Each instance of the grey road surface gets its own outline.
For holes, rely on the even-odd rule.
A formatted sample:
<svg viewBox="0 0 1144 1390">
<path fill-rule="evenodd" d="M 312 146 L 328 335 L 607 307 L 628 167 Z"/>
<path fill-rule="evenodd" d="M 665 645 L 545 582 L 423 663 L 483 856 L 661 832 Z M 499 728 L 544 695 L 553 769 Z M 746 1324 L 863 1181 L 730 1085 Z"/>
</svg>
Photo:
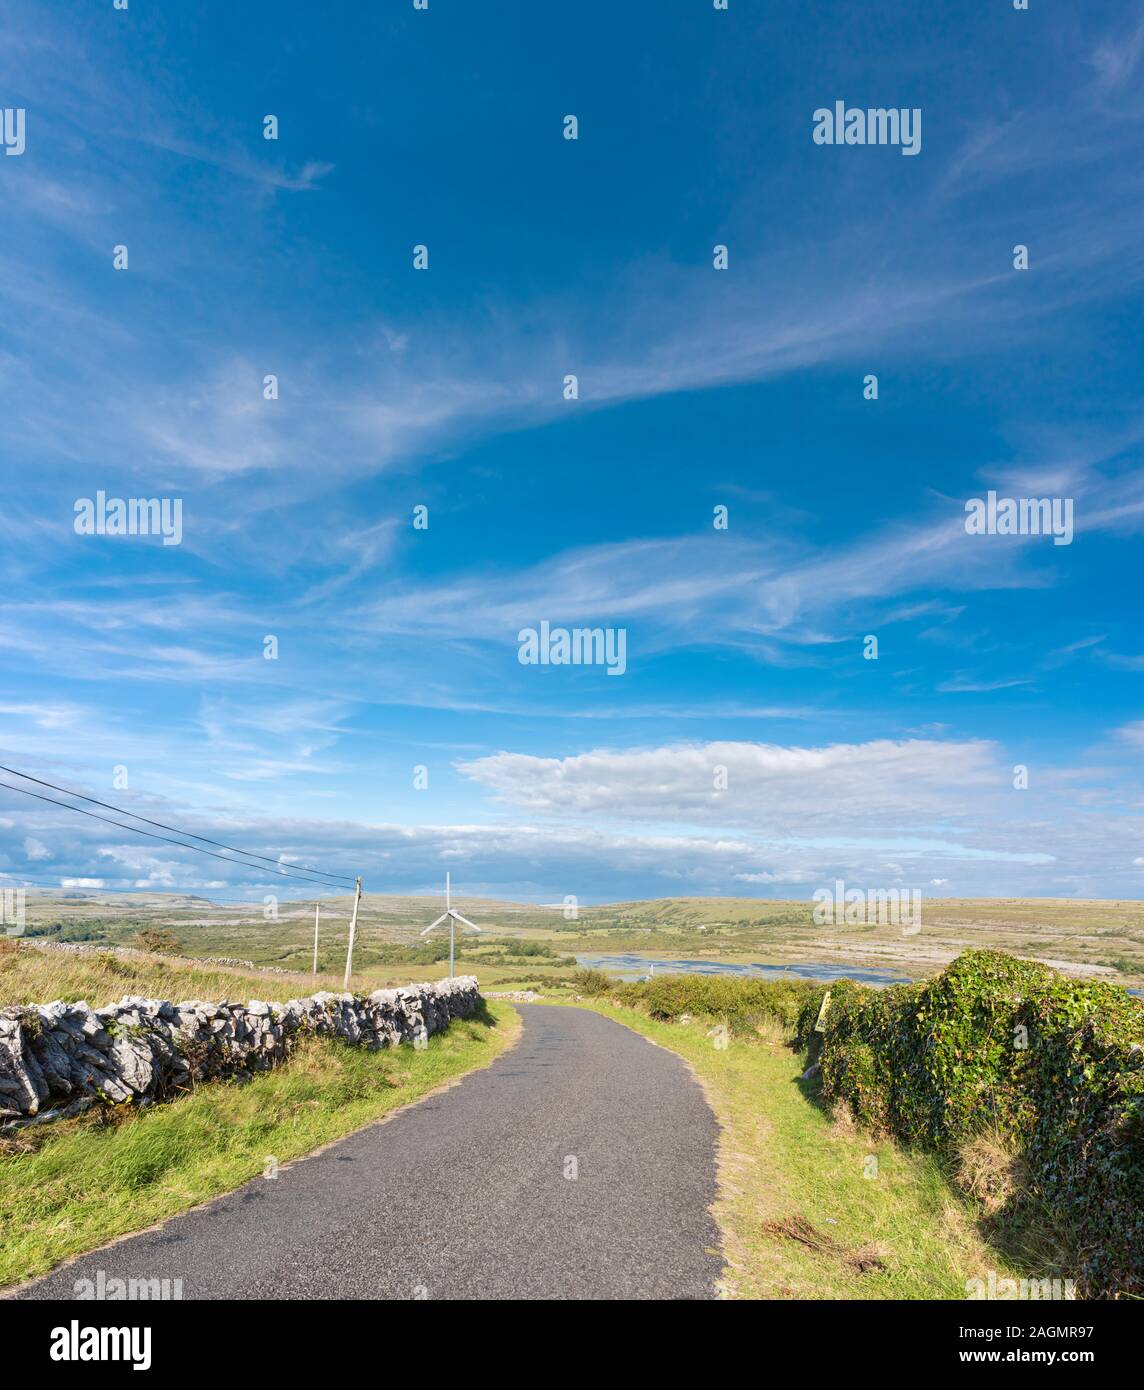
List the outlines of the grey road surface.
<svg viewBox="0 0 1144 1390">
<path fill-rule="evenodd" d="M 679 1058 L 594 1012 L 566 1007 L 520 1005 L 525 1031 L 516 1046 L 489 1067 L 382 1124 L 358 1132 L 269 1179 L 258 1178 L 210 1205 L 67 1265 L 21 1292 L 23 1298 L 74 1299 L 80 1278 L 180 1279 L 185 1299 L 704 1299 L 713 1297 L 721 1266 L 718 1231 L 708 1211 L 715 1194 L 716 1123 L 699 1087 Z"/>
</svg>

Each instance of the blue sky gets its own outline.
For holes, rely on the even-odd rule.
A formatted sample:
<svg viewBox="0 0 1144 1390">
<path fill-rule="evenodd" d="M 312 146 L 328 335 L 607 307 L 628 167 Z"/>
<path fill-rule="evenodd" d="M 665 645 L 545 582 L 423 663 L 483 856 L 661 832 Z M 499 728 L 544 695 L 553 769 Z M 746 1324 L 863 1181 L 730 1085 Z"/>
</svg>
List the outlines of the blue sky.
<svg viewBox="0 0 1144 1390">
<path fill-rule="evenodd" d="M 26 151 L 0 160 L 1 755 L 5 764 L 258 851 L 365 875 L 367 890 L 430 891 L 449 867 L 464 890 L 541 901 L 707 893 L 807 898 L 823 883 L 921 887 L 930 895 L 1143 895 L 1144 642 L 1139 626 L 1144 260 L 1144 5 L 926 7 L 894 0 L 864 6 L 587 0 L 568 12 L 519 0 L 309 5 L 110 5 L 7 6 L 0 18 L 0 106 L 26 109 Z M 12 882 L 95 882 L 261 896 L 267 879 L 129 836 L 0 789 L 0 868 Z M 516 633 L 541 622 L 626 629 L 628 671 L 520 665 Z M 834 104 L 922 109 L 922 151 L 814 145 L 812 112 Z M 963 506 L 988 491 L 1074 500 L 1076 539 L 965 534 Z M 96 494 L 183 499 L 183 541 L 74 534 L 74 504 Z"/>
</svg>

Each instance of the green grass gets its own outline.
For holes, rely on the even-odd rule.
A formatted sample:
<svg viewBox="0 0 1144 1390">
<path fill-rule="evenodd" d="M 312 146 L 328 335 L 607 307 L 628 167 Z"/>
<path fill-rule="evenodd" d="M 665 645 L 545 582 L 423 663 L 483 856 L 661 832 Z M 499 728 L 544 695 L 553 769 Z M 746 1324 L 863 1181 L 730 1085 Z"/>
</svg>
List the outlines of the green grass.
<svg viewBox="0 0 1144 1390">
<path fill-rule="evenodd" d="M 902 1151 L 891 1141 L 875 1141 L 834 1120 L 816 1102 L 816 1084 L 800 1082 L 801 1065 L 775 1024 L 749 1040 L 731 1035 L 724 1051 L 707 1035 L 712 1019 L 684 1024 L 657 1020 L 635 1010 L 586 999 L 579 1006 L 593 1008 L 685 1057 L 702 1083 L 721 1127 L 718 1198 L 712 1211 L 725 1237 L 726 1289 L 730 1297 L 752 1299 L 965 1299 L 965 1280 L 996 1271 L 999 1278 L 1025 1275 L 987 1242 L 979 1228 L 980 1208 L 954 1192 L 936 1159 Z M 847 1252 L 876 1253 L 886 1268 L 860 1273 L 843 1253 L 811 1250 L 792 1239 L 764 1231 L 764 1223 L 799 1218 Z"/>
<path fill-rule="evenodd" d="M 20 1132 L 0 1147 L 0 1287 L 47 1272 L 62 1260 L 172 1216 L 262 1174 L 271 1156 L 281 1165 L 379 1119 L 491 1060 L 513 1043 L 519 1031 L 519 1016 L 509 1005 L 493 1001 L 483 1019 L 458 1020 L 420 1051 L 406 1046 L 371 1053 L 327 1039 L 309 1039 L 286 1064 L 243 1085 L 212 1083 L 171 1104 L 94 1116 Z"/>
</svg>

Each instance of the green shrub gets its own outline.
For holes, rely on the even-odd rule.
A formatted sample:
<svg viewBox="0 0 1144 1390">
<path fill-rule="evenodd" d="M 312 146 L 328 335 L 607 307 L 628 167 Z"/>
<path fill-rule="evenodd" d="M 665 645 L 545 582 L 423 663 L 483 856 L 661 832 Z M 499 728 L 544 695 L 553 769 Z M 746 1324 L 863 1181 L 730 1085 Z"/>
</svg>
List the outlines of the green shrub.
<svg viewBox="0 0 1144 1390">
<path fill-rule="evenodd" d="M 555 958 L 557 954 L 547 942 L 518 939 L 513 939 L 504 943 L 504 953 L 508 956 L 530 958 L 536 957 Z"/>
<path fill-rule="evenodd" d="M 134 977 L 137 972 L 136 967 L 131 961 L 118 956 L 111 951 L 99 951 L 92 954 L 92 963 L 96 965 L 102 970 L 114 976 L 126 978 Z"/>
<path fill-rule="evenodd" d="M 582 968 L 571 973 L 568 979 L 569 984 L 581 994 L 592 996 L 614 993 L 618 987 L 615 981 L 604 972 L 598 969 Z"/>
<path fill-rule="evenodd" d="M 146 928 L 136 934 L 134 944 L 138 949 L 157 954 L 179 954 L 182 950 L 182 943 L 172 930 L 161 928 Z"/>
<path fill-rule="evenodd" d="M 812 983 L 795 980 L 767 980 L 739 977 L 679 973 L 660 975 L 646 981 L 616 986 L 613 992 L 625 1004 L 644 1009 L 657 1019 L 674 1020 L 687 1013 L 724 1021 L 733 1033 L 750 1034 L 763 1022 L 776 1021 L 788 1031 L 794 1026 L 807 995 L 816 988 Z"/>
<path fill-rule="evenodd" d="M 810 1059 L 820 1060 L 824 1097 L 845 1101 L 864 1124 L 918 1146 L 953 1152 L 957 1145 L 989 1129 L 1002 1134 L 1023 1155 L 1036 1193 L 1074 1233 L 1083 1257 L 1082 1279 L 1089 1296 L 1144 1292 L 1144 1006 L 1117 985 L 1070 979 L 1044 966 L 992 951 L 969 951 L 933 980 L 879 991 L 847 983 L 833 987 L 822 1034 L 814 1031 L 825 990 L 816 989 L 799 1012 L 795 1037 Z"/>
</svg>

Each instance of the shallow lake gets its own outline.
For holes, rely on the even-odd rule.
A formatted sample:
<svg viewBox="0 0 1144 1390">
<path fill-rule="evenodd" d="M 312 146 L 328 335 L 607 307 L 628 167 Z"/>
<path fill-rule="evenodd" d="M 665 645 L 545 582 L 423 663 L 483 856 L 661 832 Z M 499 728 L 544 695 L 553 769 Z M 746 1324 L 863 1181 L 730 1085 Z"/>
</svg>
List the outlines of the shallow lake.
<svg viewBox="0 0 1144 1390">
<path fill-rule="evenodd" d="M 655 974 L 672 973 L 725 974 L 761 978 L 777 978 L 784 977 L 829 982 L 844 978 L 871 985 L 883 985 L 907 982 L 909 978 L 895 971 L 854 965 L 799 963 L 779 966 L 759 963 L 739 964 L 697 959 L 664 960 L 632 954 L 576 955 L 578 965 L 604 970 L 625 980 L 633 980 L 650 974 L 653 966 Z"/>
</svg>

